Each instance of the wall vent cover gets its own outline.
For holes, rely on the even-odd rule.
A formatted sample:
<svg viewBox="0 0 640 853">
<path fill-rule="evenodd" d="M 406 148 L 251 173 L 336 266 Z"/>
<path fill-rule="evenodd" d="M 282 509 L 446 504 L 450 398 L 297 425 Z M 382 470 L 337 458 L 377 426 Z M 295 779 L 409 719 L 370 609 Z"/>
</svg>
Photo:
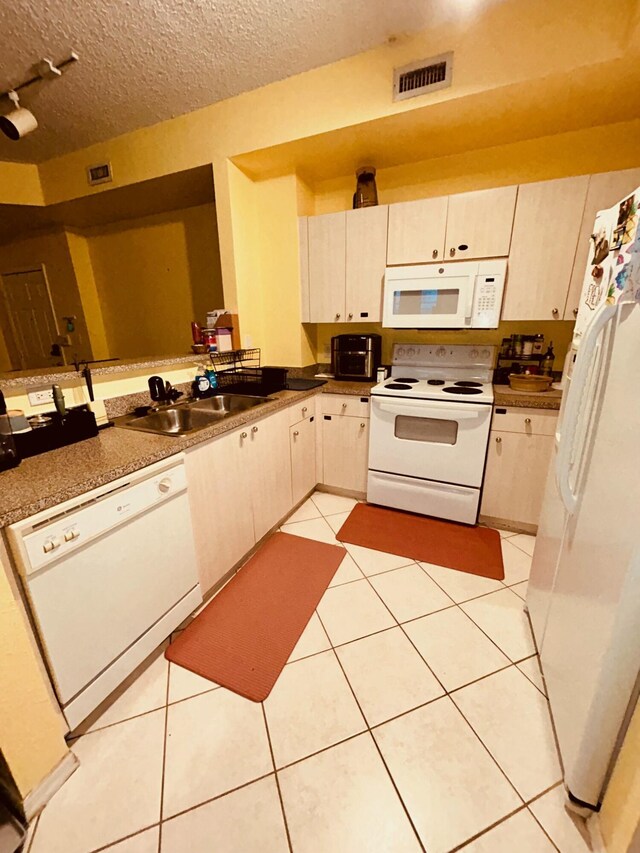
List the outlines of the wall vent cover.
<svg viewBox="0 0 640 853">
<path fill-rule="evenodd" d="M 449 87 L 452 83 L 453 52 L 449 52 L 429 59 L 418 61 L 394 70 L 393 101 L 403 100 Z"/>
<path fill-rule="evenodd" d="M 89 185 L 96 185 L 111 182 L 113 179 L 112 168 L 110 163 L 104 163 L 87 167 L 87 176 Z"/>
</svg>

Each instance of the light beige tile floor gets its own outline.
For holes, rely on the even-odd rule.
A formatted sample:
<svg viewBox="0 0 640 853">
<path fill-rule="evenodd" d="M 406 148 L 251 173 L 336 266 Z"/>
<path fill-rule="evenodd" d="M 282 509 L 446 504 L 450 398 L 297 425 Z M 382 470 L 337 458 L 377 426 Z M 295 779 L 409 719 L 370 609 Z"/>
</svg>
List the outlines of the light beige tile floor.
<svg viewBox="0 0 640 853">
<path fill-rule="evenodd" d="M 523 600 L 534 539 L 506 532 L 501 538 L 506 572 L 504 583 L 348 544 L 348 554 L 291 655 L 269 698 L 259 705 L 155 656 L 90 723 L 91 730 L 72 743 L 81 766 L 45 809 L 32 835 L 30 853 L 212 853 L 364 853 L 447 853 L 453 849 L 479 853 L 588 853 L 584 825 L 565 811 L 558 763 L 543 684 Z M 316 492 L 282 527 L 288 532 L 332 543 L 354 500 Z"/>
</svg>

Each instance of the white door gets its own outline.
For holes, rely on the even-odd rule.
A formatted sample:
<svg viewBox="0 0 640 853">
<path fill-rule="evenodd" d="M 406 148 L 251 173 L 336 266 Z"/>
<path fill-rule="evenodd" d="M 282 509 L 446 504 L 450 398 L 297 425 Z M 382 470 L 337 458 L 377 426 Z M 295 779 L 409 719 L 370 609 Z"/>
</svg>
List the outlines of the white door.
<svg viewBox="0 0 640 853">
<path fill-rule="evenodd" d="M 383 205 L 346 212 L 346 321 L 363 322 L 380 322 L 382 314 L 382 289 L 386 263 L 387 219 L 388 207 Z"/>
<path fill-rule="evenodd" d="M 242 454 L 242 465 L 249 465 L 250 479 L 248 486 L 250 492 L 245 495 L 245 507 L 242 511 L 249 513 L 252 505 L 255 540 L 258 541 L 290 511 L 293 505 L 291 475 L 291 460 L 289 444 L 289 412 L 284 409 L 252 425 L 247 425 L 240 435 L 247 434 L 247 438 L 243 439 Z"/>
<path fill-rule="evenodd" d="M 316 485 L 316 422 L 313 416 L 300 421 L 289 428 L 292 475 L 292 501 L 294 505 L 300 502 Z"/>
<path fill-rule="evenodd" d="M 477 487 L 482 483 L 486 449 L 492 413 L 491 405 L 418 400 L 406 398 L 372 397 L 369 469 L 448 483 Z"/>
<path fill-rule="evenodd" d="M 345 415 L 323 415 L 322 422 L 323 462 L 323 471 L 322 484 L 344 489 L 353 492 L 362 493 L 366 492 L 369 428 L 369 419 Z"/>
<path fill-rule="evenodd" d="M 445 247 L 445 260 L 455 259 L 459 260 L 498 257 L 506 257 L 509 253 L 515 206 L 518 186 L 508 186 L 453 195 L 449 197 Z"/>
<path fill-rule="evenodd" d="M 591 426 L 573 449 L 575 457 L 580 459 L 583 475 L 576 484 L 576 503 L 567 500 L 571 512 L 561 551 L 541 652 L 541 658 L 568 788 L 574 796 L 595 806 L 600 800 L 606 776 L 637 679 L 640 662 L 640 551 L 637 532 L 638 484 L 638 456 L 637 425 L 640 421 L 640 394 L 630 392 L 630 383 L 636 383 L 634 367 L 640 360 L 640 306 L 628 305 L 619 308 L 619 315 L 609 322 L 617 326 L 611 338 L 604 387 L 591 399 L 591 394 L 584 395 L 582 379 L 589 374 L 578 369 L 581 356 L 587 368 L 594 351 L 580 346 L 574 379 L 579 372 L 581 381 L 576 384 L 574 400 L 581 402 L 579 421 L 597 409 L 598 418 L 589 418 Z M 572 400 L 567 401 L 561 441 L 570 441 L 575 436 Z M 557 476 L 562 487 L 565 472 L 560 464 Z"/>
<path fill-rule="evenodd" d="M 58 336 L 53 308 L 44 272 L 41 268 L 32 271 L 4 274 L 1 278 L 4 298 L 7 314 L 0 312 L 0 321 L 8 347 L 15 369 L 28 369 L 63 365 L 65 361 L 61 355 L 51 356 L 51 350 Z"/>
</svg>

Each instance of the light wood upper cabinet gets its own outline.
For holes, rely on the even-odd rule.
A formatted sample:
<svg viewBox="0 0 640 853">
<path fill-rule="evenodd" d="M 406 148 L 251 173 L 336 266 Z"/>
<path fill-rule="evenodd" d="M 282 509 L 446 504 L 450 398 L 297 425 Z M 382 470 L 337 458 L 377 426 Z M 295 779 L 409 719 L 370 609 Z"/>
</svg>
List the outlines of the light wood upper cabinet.
<svg viewBox="0 0 640 853">
<path fill-rule="evenodd" d="M 520 185 L 515 215 L 502 317 L 503 320 L 541 320 L 562 319 L 573 266 L 589 180 L 588 175 Z"/>
<path fill-rule="evenodd" d="M 510 186 L 459 194 L 449 196 L 446 231 L 445 260 L 460 260 L 507 256 L 509 252 L 518 186 Z"/>
<path fill-rule="evenodd" d="M 346 211 L 346 320 L 357 322 L 380 322 L 382 315 L 382 287 L 386 264 L 386 255 L 388 207 L 385 205 Z"/>
<path fill-rule="evenodd" d="M 444 255 L 445 234 L 447 218 L 448 198 L 446 196 L 392 204 L 389 207 L 388 240 L 387 245 L 387 265 L 397 265 L 421 263 L 442 260 Z"/>
<path fill-rule="evenodd" d="M 564 313 L 564 320 L 575 320 L 578 310 L 578 305 L 591 248 L 590 239 L 597 212 L 612 206 L 640 185 L 640 168 L 596 174 L 590 176 L 582 220 Z"/>
<path fill-rule="evenodd" d="M 344 322 L 346 312 L 345 291 L 346 285 L 346 213 L 342 212 L 315 216 L 308 219 L 309 322 L 319 323 L 330 322 Z"/>
<path fill-rule="evenodd" d="M 299 237 L 299 265 L 300 285 L 301 307 L 301 322 L 309 322 L 309 257 L 308 234 L 308 217 L 300 217 L 298 221 Z"/>
</svg>

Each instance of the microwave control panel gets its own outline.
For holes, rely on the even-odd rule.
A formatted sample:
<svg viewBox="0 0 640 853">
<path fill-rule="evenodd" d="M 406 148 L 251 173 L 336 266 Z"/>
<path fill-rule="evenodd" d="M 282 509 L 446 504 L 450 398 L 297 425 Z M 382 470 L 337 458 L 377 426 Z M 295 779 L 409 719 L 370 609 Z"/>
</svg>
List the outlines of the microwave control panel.
<svg viewBox="0 0 640 853">
<path fill-rule="evenodd" d="M 485 274 L 476 276 L 472 316 L 472 328 L 496 328 L 499 324 L 504 285 L 504 274 Z"/>
</svg>

